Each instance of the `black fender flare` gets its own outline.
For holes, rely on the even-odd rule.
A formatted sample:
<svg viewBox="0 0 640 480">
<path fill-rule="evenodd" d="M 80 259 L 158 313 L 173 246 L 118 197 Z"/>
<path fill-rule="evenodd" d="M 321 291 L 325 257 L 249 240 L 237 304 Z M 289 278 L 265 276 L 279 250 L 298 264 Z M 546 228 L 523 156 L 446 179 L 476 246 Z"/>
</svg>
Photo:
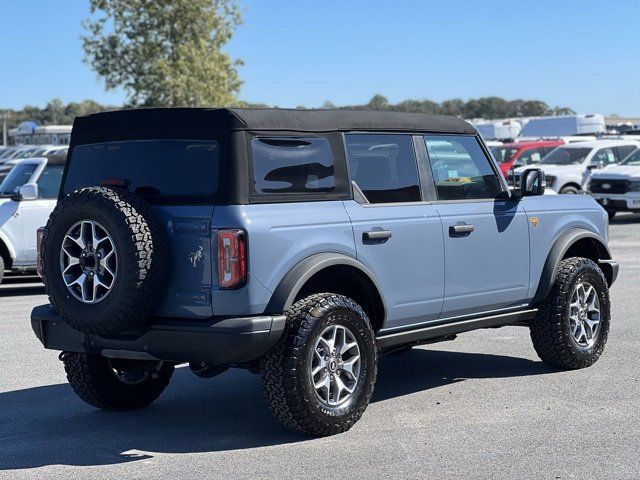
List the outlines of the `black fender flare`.
<svg viewBox="0 0 640 480">
<path fill-rule="evenodd" d="M 576 227 L 568 230 L 559 237 L 552 246 L 542 271 L 533 303 L 538 303 L 544 301 L 550 293 L 559 264 L 571 246 L 580 240 L 587 238 L 594 240 L 598 248 L 599 257 L 598 261 L 601 267 L 610 266 L 612 271 L 608 272 L 604 268 L 607 279 L 610 285 L 614 282 L 617 274 L 617 264 L 611 261 L 612 257 L 610 252 L 606 244 L 600 236 L 586 229 Z"/>
<path fill-rule="evenodd" d="M 269 312 L 282 313 L 289 309 L 293 304 L 296 297 L 307 281 L 314 275 L 324 269 L 332 266 L 339 265 L 349 266 L 358 270 L 368 278 L 376 288 L 381 299 L 383 306 L 386 312 L 386 304 L 381 287 L 372 272 L 360 262 L 349 256 L 338 253 L 319 253 L 307 257 L 299 262 L 286 273 L 276 288 L 266 308 L 265 312 Z"/>
</svg>

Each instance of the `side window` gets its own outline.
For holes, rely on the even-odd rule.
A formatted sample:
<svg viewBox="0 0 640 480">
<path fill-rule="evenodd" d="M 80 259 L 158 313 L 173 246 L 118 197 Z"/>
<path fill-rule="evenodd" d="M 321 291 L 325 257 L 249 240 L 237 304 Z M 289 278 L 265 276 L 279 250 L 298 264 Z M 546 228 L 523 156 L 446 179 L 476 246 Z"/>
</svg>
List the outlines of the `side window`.
<svg viewBox="0 0 640 480">
<path fill-rule="evenodd" d="M 496 198 L 502 191 L 502 186 L 496 173 L 493 169 L 475 137 L 465 136 L 435 135 L 425 137 L 426 144 L 435 183 L 438 200 L 491 199 Z"/>
<path fill-rule="evenodd" d="M 616 150 L 618 155 L 617 154 L 618 161 L 622 160 L 623 159 L 633 152 L 636 148 L 635 146 L 629 145 L 625 145 L 623 146 L 617 147 L 613 150 Z"/>
<path fill-rule="evenodd" d="M 64 166 L 62 165 L 47 165 L 40 176 L 37 182 L 38 186 L 38 194 L 39 198 L 48 199 L 57 199 L 61 183 Z"/>
<path fill-rule="evenodd" d="M 520 157 L 521 165 L 528 165 L 532 163 L 539 163 L 543 155 L 540 148 L 533 148 L 525 151 Z"/>
<path fill-rule="evenodd" d="M 335 191 L 335 184 L 334 161 L 329 142 L 326 138 L 318 137 L 255 137 L 252 142 L 252 152 L 254 183 L 256 192 L 263 194 L 320 193 L 329 193 Z"/>
<path fill-rule="evenodd" d="M 612 148 L 604 148 L 599 150 L 592 158 L 591 164 L 596 166 L 602 163 L 606 165 L 612 163 L 616 163 L 616 158 Z"/>
<path fill-rule="evenodd" d="M 420 187 L 416 160 L 411 135 L 387 135 L 349 134 L 345 135 L 349 169 L 351 178 L 363 192 L 369 202 L 373 204 L 378 203 L 414 202 L 421 200 Z"/>
</svg>

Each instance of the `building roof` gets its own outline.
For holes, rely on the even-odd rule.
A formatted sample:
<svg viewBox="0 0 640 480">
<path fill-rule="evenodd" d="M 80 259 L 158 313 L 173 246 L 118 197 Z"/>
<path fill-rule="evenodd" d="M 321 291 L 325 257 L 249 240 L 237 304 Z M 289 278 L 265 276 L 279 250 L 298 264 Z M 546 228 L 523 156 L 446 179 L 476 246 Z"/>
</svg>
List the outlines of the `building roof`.
<svg viewBox="0 0 640 480">
<path fill-rule="evenodd" d="M 74 134 L 85 134 L 142 130 L 153 131 L 197 130 L 201 131 L 216 130 L 292 131 L 305 132 L 340 131 L 400 131 L 474 134 L 475 130 L 470 124 L 456 117 L 413 113 L 378 111 L 333 109 L 329 110 L 317 109 L 310 110 L 265 108 L 215 108 L 153 108 L 104 112 L 77 118 L 74 123 Z"/>
</svg>

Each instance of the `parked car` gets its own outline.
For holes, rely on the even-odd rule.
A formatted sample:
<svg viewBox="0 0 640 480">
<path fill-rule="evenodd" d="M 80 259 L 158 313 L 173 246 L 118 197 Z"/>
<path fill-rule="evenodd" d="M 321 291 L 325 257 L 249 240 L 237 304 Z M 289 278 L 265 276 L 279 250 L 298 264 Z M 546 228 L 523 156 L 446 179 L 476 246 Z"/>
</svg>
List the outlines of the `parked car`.
<svg viewBox="0 0 640 480">
<path fill-rule="evenodd" d="M 62 177 L 64 165 L 42 158 L 12 160 L 5 166 L 11 168 L 0 184 L 0 284 L 5 270 L 20 272 L 36 271 L 36 232 L 39 226 L 44 224 L 55 206 Z"/>
<path fill-rule="evenodd" d="M 618 163 L 631 152 L 640 146 L 640 142 L 621 140 L 598 140 L 593 142 L 587 142 L 573 143 L 558 147 L 542 159 L 538 165 L 545 172 L 547 186 L 558 193 L 565 194 L 574 194 L 585 192 L 589 180 L 593 172 L 604 168 L 609 165 Z M 515 184 L 518 184 L 520 176 L 526 167 L 515 168 L 514 175 Z"/>
<path fill-rule="evenodd" d="M 9 159 L 9 158 L 13 152 L 17 149 L 17 147 L 9 146 L 3 146 L 5 147 L 0 147 L 0 163 L 2 163 L 4 159 Z"/>
<path fill-rule="evenodd" d="M 605 348 L 610 321 L 609 290 L 619 270 L 607 247 L 607 216 L 590 196 L 543 197 L 543 171 L 534 168 L 522 174 L 522 188 L 511 192 L 474 127 L 458 118 L 393 112 L 256 109 L 147 109 L 96 114 L 76 119 L 59 202 L 41 233 L 41 270 L 51 304 L 37 307 L 31 313 L 32 329 L 46 348 L 60 351 L 69 382 L 80 398 L 96 407 L 115 410 L 143 407 L 157 398 L 169 383 L 176 364 L 188 363 L 195 374 L 208 379 L 234 366 L 260 372 L 268 406 L 286 427 L 309 434 L 330 435 L 348 430 L 366 410 L 376 381 L 378 355 L 417 344 L 448 340 L 465 331 L 508 325 L 528 326 L 538 356 L 554 367 L 573 369 L 593 365 Z"/>
<path fill-rule="evenodd" d="M 566 144 L 561 140 L 542 140 L 538 141 L 522 142 L 507 143 L 500 146 L 492 147 L 491 152 L 499 164 L 501 172 L 508 178 L 513 169 L 531 164 L 539 163 L 541 159 L 558 146 Z"/>
<path fill-rule="evenodd" d="M 606 211 L 611 219 L 620 211 L 640 212 L 640 149 L 636 149 L 618 165 L 613 165 L 595 173 L 591 178 L 588 191 Z"/>
</svg>

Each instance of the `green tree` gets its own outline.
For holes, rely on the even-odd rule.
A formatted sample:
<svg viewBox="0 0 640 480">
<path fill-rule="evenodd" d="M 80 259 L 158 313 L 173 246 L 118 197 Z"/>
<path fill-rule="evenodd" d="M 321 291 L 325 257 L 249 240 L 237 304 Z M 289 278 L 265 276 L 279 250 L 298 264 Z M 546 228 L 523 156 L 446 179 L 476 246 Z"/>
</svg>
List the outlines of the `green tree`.
<svg viewBox="0 0 640 480">
<path fill-rule="evenodd" d="M 82 23 L 88 34 L 82 37 L 85 60 L 105 82 L 107 89 L 124 88 L 130 104 L 136 106 L 218 106 L 234 104 L 241 84 L 237 71 L 241 60 L 233 60 L 220 49 L 227 43 L 241 19 L 239 10 L 234 0 L 90 0 L 90 17 Z"/>
<path fill-rule="evenodd" d="M 374 110 L 386 110 L 389 105 L 388 99 L 382 95 L 376 93 L 371 99 L 367 105 L 367 108 Z"/>
</svg>

